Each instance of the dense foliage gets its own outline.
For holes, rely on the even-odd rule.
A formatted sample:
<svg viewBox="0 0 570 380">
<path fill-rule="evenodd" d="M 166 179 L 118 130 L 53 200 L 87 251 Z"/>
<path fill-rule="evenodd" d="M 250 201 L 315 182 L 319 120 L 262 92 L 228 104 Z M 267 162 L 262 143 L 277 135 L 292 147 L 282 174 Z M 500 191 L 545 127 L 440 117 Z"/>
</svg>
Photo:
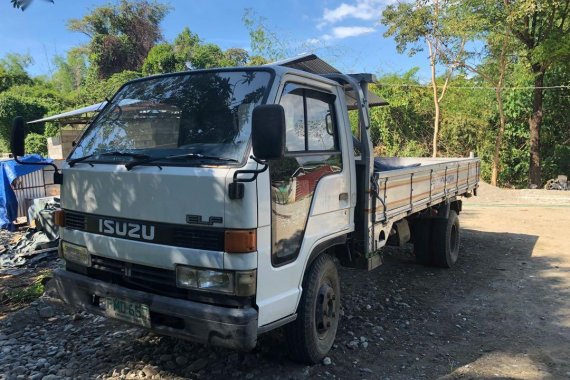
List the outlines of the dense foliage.
<svg viewBox="0 0 570 380">
<path fill-rule="evenodd" d="M 89 61 L 96 70 L 98 77 L 105 79 L 116 73 L 126 70 L 140 70 L 147 55 L 156 42 L 163 38 L 159 25 L 168 11 L 168 6 L 144 0 L 136 1 L 121 0 L 120 5 L 111 5 L 99 7 L 81 19 L 73 19 L 68 22 L 69 30 L 85 33 L 91 40 L 88 46 L 89 56 Z"/>
<path fill-rule="evenodd" d="M 570 59 L 570 0 L 436 0 L 430 1 L 417 0 L 390 5 L 383 11 L 381 22 L 387 26 L 386 36 L 393 37 L 400 52 L 407 51 L 411 56 L 427 47 L 432 76 L 435 110 L 432 148 L 435 156 L 438 148 L 439 127 L 441 102 L 451 76 L 463 72 L 468 72 L 476 75 L 475 81 L 482 81 L 495 92 L 496 116 L 490 120 L 495 139 L 492 156 L 485 149 L 485 164 L 491 160 L 492 184 L 499 184 L 499 177 L 510 172 L 515 181 L 507 181 L 520 185 L 540 186 L 553 170 L 564 170 L 564 163 L 559 163 L 565 153 L 565 148 L 560 148 L 558 139 L 549 139 L 554 135 L 563 139 L 568 133 L 568 124 L 558 125 L 562 130 L 550 128 L 546 123 L 561 119 L 550 118 L 545 115 L 557 113 L 557 109 L 548 109 L 548 98 L 567 97 L 568 86 L 562 89 L 548 87 L 567 86 L 568 63 Z M 513 148 L 513 125 L 519 125 L 520 117 L 525 117 L 527 125 L 526 132 L 517 128 L 518 144 Z M 529 92 L 513 94 L 508 91 L 518 83 L 529 88 Z M 445 68 L 445 79 L 438 86 L 436 75 L 437 68 Z M 517 101 L 517 109 L 509 109 L 512 101 Z M 525 182 L 522 169 L 526 167 L 527 173 Z M 557 156 L 555 165 L 551 160 L 552 156 Z M 526 151 L 517 148 L 523 144 Z M 565 115 L 560 115 L 565 123 Z"/>
<path fill-rule="evenodd" d="M 392 156 L 428 156 L 431 148 L 433 127 L 433 102 L 430 87 L 422 84 L 416 76 L 416 69 L 401 75 L 389 75 L 378 78 L 380 85 L 372 87 L 374 91 L 389 101 L 391 106 L 375 108 L 371 110 L 371 133 L 377 154 Z M 457 75 L 450 83 L 446 97 L 442 103 L 442 121 L 439 148 L 441 156 L 466 156 L 473 152 L 482 159 L 482 178 L 490 182 L 498 115 L 493 88 L 485 87 L 479 79 Z M 533 91 L 527 74 L 521 69 L 515 71 L 511 89 L 504 89 L 504 102 L 507 119 L 504 140 L 500 151 L 501 169 L 498 176 L 498 185 L 512 187 L 524 187 L 528 186 L 529 161 L 529 134 L 528 119 L 531 112 Z M 542 167 L 544 179 L 553 178 L 560 174 L 570 174 L 570 88 L 552 88 L 545 91 L 545 113 L 543 122 L 541 152 L 543 159 Z M 559 68 L 549 74 L 544 82 L 550 85 L 570 84 L 570 70 Z"/>
<path fill-rule="evenodd" d="M 45 114 L 47 113 L 48 109 L 40 100 L 31 98 L 22 97 L 6 92 L 0 94 L 0 147 L 2 151 L 7 151 L 8 143 L 11 131 L 11 122 L 15 115 L 23 116 L 27 120 L 33 120 L 41 118 Z M 43 134 L 43 126 L 40 124 L 34 124 L 29 127 L 29 131 Z"/>
<path fill-rule="evenodd" d="M 47 141 L 44 135 L 36 133 L 28 133 L 25 139 L 25 148 L 27 152 L 32 152 L 40 154 L 46 156 L 48 152 L 47 145 Z"/>
</svg>

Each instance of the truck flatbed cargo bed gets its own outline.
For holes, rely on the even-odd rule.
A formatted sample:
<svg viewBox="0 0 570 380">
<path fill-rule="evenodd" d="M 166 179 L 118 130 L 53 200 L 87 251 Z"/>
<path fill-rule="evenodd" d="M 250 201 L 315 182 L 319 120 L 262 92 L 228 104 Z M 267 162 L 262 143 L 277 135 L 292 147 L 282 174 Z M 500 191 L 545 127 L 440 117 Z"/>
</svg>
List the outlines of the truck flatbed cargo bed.
<svg viewBox="0 0 570 380">
<path fill-rule="evenodd" d="M 480 160 L 476 158 L 376 158 L 375 172 L 373 177 L 372 192 L 376 194 L 374 211 L 374 222 L 385 222 L 405 216 L 442 202 L 448 199 L 457 197 L 473 191 L 478 187 L 480 171 Z"/>
</svg>

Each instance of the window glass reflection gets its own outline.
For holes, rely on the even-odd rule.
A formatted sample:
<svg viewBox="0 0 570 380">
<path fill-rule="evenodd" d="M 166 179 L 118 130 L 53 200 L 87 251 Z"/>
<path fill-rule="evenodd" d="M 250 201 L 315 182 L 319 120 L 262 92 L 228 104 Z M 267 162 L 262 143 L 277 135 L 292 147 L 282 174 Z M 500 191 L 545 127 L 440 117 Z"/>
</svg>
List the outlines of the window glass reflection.
<svg viewBox="0 0 570 380">
<path fill-rule="evenodd" d="M 125 160 L 125 156 L 96 156 L 107 151 L 115 151 L 144 154 L 152 157 L 176 154 L 192 153 L 229 158 L 241 161 L 249 144 L 251 129 L 251 115 L 255 106 L 261 103 L 269 85 L 271 76 L 269 72 L 237 71 L 233 72 L 201 72 L 154 77 L 130 83 L 123 87 L 94 123 L 87 130 L 70 157 L 73 159 L 93 154 L 94 159 L 115 160 L 120 161 Z"/>
<path fill-rule="evenodd" d="M 285 158 L 270 163 L 272 206 L 272 263 L 277 265 L 292 261 L 298 256 L 314 193 L 321 178 L 342 171 L 342 161 L 336 138 L 336 126 L 334 122 L 334 95 L 304 88 L 289 83 L 285 88 L 281 103 L 285 110 L 287 128 L 286 139 L 287 153 Z M 330 151 L 330 153 L 314 155 L 316 151 Z"/>
</svg>

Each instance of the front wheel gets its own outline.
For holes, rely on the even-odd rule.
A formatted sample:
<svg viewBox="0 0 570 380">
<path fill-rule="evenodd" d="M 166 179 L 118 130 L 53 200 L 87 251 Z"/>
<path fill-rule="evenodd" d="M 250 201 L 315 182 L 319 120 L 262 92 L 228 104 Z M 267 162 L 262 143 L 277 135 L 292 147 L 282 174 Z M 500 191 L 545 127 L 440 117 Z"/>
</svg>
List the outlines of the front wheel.
<svg viewBox="0 0 570 380">
<path fill-rule="evenodd" d="M 332 258 L 326 254 L 322 254 L 314 261 L 305 275 L 303 282 L 303 291 L 297 312 L 297 319 L 293 322 L 286 326 L 285 334 L 292 359 L 302 363 L 313 364 L 322 360 L 331 348 L 334 342 L 338 326 L 340 314 L 340 283 L 336 266 Z"/>
</svg>

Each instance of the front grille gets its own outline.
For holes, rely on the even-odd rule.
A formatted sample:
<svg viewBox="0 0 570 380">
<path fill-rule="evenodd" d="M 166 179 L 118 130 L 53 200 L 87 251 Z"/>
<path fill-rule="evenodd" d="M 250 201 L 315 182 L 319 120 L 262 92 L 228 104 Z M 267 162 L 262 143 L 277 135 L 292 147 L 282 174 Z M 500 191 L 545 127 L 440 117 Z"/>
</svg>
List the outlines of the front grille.
<svg viewBox="0 0 570 380">
<path fill-rule="evenodd" d="M 79 214 L 81 213 L 67 211 L 65 214 L 65 227 L 73 229 L 81 230 L 85 230 L 86 228 L 86 218 L 84 214 Z"/>
<path fill-rule="evenodd" d="M 143 265 L 125 262 L 100 256 L 92 255 L 91 257 L 92 263 L 91 267 L 84 267 L 66 260 L 66 269 L 76 273 L 86 275 L 91 278 L 114 284 L 131 289 L 169 297 L 190 300 L 207 304 L 231 307 L 239 307 L 252 306 L 254 303 L 254 297 L 243 297 L 230 295 L 210 293 L 182 288 L 177 287 L 176 282 L 176 272 L 173 270 L 162 269 Z"/>
<path fill-rule="evenodd" d="M 208 250 L 213 250 L 222 251 L 224 248 L 224 232 L 220 230 L 198 230 L 190 228 L 175 228 L 173 232 L 173 243 L 177 246 L 185 247 Z"/>
<path fill-rule="evenodd" d="M 102 216 L 65 210 L 65 227 L 71 229 L 122 239 L 141 241 L 151 244 L 159 244 L 178 247 L 218 251 L 224 251 L 224 238 L 225 234 L 223 228 L 186 226 L 177 224 L 161 223 Z M 101 219 L 108 220 L 122 225 L 132 223 L 147 227 L 144 228 L 154 228 L 153 240 L 149 240 L 130 236 L 102 233 L 101 230 L 102 226 Z M 127 227 L 121 227 L 123 231 Z"/>
<path fill-rule="evenodd" d="M 136 282 L 146 283 L 170 287 L 176 287 L 176 278 L 175 271 L 128 263 L 121 261 L 98 256 L 92 256 L 92 268 L 96 270 L 116 275 L 123 276 Z"/>
</svg>

